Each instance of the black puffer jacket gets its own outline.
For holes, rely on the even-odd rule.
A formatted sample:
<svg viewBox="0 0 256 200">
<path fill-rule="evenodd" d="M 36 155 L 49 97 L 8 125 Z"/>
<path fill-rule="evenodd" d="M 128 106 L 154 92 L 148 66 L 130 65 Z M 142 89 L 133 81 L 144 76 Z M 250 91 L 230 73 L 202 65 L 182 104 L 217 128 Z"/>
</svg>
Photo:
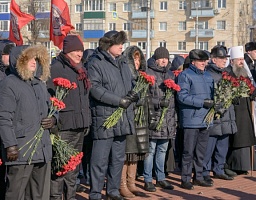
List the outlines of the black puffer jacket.
<svg viewBox="0 0 256 200">
<path fill-rule="evenodd" d="M 224 116 L 219 119 L 214 120 L 213 122 L 213 126 L 209 128 L 209 132 L 211 136 L 227 134 L 233 134 L 237 132 L 237 128 L 235 120 L 235 113 L 233 103 L 227 110 L 224 114 Z M 214 80 L 215 85 L 216 84 L 220 81 L 222 77 L 222 73 L 224 70 L 217 67 L 214 63 L 211 63 L 206 66 L 206 71 L 208 71 L 210 73 Z"/>
<path fill-rule="evenodd" d="M 132 76 L 129 68 L 125 60 L 114 60 L 107 52 L 96 49 L 95 52 L 90 59 L 87 64 L 88 72 L 88 76 L 91 82 L 92 86 L 90 92 L 90 102 L 92 114 L 92 125 L 91 127 L 93 139 L 104 139 L 122 135 L 133 134 L 135 133 L 134 124 L 134 114 L 133 110 L 132 105 L 127 108 L 123 113 L 122 117 L 116 125 L 108 129 L 106 129 L 102 126 L 107 118 L 112 115 L 117 108 L 122 97 L 126 96 L 128 91 L 132 90 Z"/>
<path fill-rule="evenodd" d="M 47 118 L 49 106 L 49 95 L 45 83 L 49 76 L 49 57 L 46 48 L 42 46 L 19 46 L 13 48 L 10 57 L 11 74 L 4 79 L 0 84 L 1 85 L 0 96 L 0 133 L 3 145 L 3 158 L 6 165 L 13 165 L 28 164 L 28 158 L 33 150 L 33 146 L 29 150 L 29 146 L 26 146 L 19 151 L 19 156 L 16 161 L 10 162 L 6 160 L 6 148 L 12 146 L 16 145 L 20 148 L 33 138 L 40 127 L 42 118 Z M 50 162 L 52 155 L 52 148 L 49 131 L 45 129 L 42 138 L 34 155 L 31 163 Z M 27 66 L 28 61 L 36 56 L 38 61 L 37 76 L 27 70 Z M 28 149 L 28 151 L 24 157 L 23 156 Z M 42 72 L 40 76 L 38 74 Z"/>
<path fill-rule="evenodd" d="M 59 116 L 58 127 L 60 131 L 80 129 L 87 128 L 91 125 L 91 117 L 89 105 L 89 91 L 85 87 L 84 80 L 77 80 L 78 74 L 75 70 L 71 65 L 69 61 L 61 51 L 54 61 L 51 66 L 51 77 L 47 83 L 48 89 L 51 95 L 55 95 L 56 88 L 52 81 L 53 79 L 59 77 L 67 79 L 77 84 L 77 88 L 69 91 L 68 95 L 64 99 L 63 101 L 67 107 L 59 112 Z"/>
<path fill-rule="evenodd" d="M 154 105 L 157 120 L 158 122 L 161 116 L 162 110 L 160 106 L 160 100 L 165 97 L 165 92 L 166 88 L 164 85 L 164 80 L 169 79 L 170 79 L 174 80 L 175 78 L 174 74 L 169 71 L 168 73 L 169 66 L 165 67 L 159 67 L 157 66 L 154 58 L 153 57 L 148 60 L 148 65 L 147 74 L 155 76 L 155 83 L 154 85 L 150 87 L 150 95 L 152 95 L 152 101 Z M 176 129 L 176 116 L 175 107 L 174 94 L 170 99 L 170 103 L 161 128 L 160 131 L 150 131 L 150 138 L 153 139 L 171 139 L 175 137 Z"/>
</svg>

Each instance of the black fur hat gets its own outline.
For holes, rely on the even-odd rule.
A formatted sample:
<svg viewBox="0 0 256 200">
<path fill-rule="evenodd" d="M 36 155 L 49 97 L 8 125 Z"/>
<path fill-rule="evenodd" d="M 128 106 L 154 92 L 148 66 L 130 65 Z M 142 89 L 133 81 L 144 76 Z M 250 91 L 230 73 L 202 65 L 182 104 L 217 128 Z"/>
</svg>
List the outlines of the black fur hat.
<svg viewBox="0 0 256 200">
<path fill-rule="evenodd" d="M 215 46 L 211 49 L 211 53 L 210 53 L 212 58 L 218 58 L 216 57 L 220 58 L 222 58 L 231 57 L 228 55 L 227 48 L 225 46 L 221 45 L 217 45 Z"/>
<path fill-rule="evenodd" d="M 203 50 L 198 49 L 194 49 L 190 51 L 189 54 L 189 58 L 191 61 L 194 60 L 208 60 L 209 58 L 208 54 Z"/>
<path fill-rule="evenodd" d="M 102 50 L 106 51 L 112 46 L 118 44 L 122 44 L 126 42 L 127 41 L 127 37 L 125 32 L 123 31 L 117 32 L 119 31 L 110 31 L 106 33 L 105 33 L 103 37 L 101 39 L 100 37 L 99 44 L 99 48 Z"/>
<path fill-rule="evenodd" d="M 246 52 L 256 50 L 256 43 L 254 42 L 249 42 L 245 44 L 245 50 Z"/>
</svg>

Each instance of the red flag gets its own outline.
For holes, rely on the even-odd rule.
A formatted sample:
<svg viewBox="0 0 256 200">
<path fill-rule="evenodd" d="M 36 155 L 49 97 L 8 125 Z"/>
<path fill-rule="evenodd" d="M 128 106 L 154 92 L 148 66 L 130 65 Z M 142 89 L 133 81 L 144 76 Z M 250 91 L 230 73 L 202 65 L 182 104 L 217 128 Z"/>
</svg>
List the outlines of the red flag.
<svg viewBox="0 0 256 200">
<path fill-rule="evenodd" d="M 54 45 L 61 49 L 63 48 L 63 41 L 65 37 L 70 31 L 71 30 L 75 28 L 71 25 L 69 10 L 67 3 L 63 0 L 51 0 L 51 10 L 50 29 L 50 40 L 53 41 Z"/>
<path fill-rule="evenodd" d="M 21 12 L 19 7 L 16 3 L 15 0 L 11 0 L 10 9 L 10 25 L 9 36 L 9 40 L 13 41 L 17 45 L 22 45 L 23 43 L 23 41 L 22 36 L 20 32 L 21 28 L 31 21 L 35 19 L 32 15 Z"/>
</svg>

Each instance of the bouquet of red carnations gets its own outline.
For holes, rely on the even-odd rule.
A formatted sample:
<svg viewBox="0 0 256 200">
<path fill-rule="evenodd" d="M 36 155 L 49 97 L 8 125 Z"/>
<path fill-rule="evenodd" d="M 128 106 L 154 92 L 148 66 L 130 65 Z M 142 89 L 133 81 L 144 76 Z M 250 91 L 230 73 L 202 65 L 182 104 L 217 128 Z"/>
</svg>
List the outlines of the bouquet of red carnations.
<svg viewBox="0 0 256 200">
<path fill-rule="evenodd" d="M 149 84 L 153 84 L 155 81 L 154 76 L 150 76 L 148 75 L 144 72 L 140 71 L 139 74 L 139 76 L 135 86 L 133 89 L 134 92 L 137 93 L 141 92 L 143 89 L 145 92 L 146 88 L 148 88 Z M 123 111 L 126 109 L 119 107 L 118 108 L 111 116 L 107 118 L 103 125 L 106 129 L 108 129 L 114 126 L 119 120 L 122 117 Z"/>
<path fill-rule="evenodd" d="M 164 81 L 164 85 L 166 86 L 165 97 L 163 97 L 167 100 L 170 100 L 170 98 L 173 94 L 174 91 L 180 91 L 180 89 L 181 89 L 179 85 L 175 83 L 172 79 L 168 79 Z M 162 110 L 161 116 L 157 125 L 156 130 L 159 131 L 161 129 L 164 118 L 166 113 L 168 109 L 169 108 L 164 107 Z"/>
<path fill-rule="evenodd" d="M 72 83 L 68 80 L 63 78 L 56 78 L 52 80 L 54 81 L 53 82 L 57 88 L 56 89 L 56 96 L 50 98 L 51 102 L 50 112 L 49 113 L 47 117 L 49 118 L 51 117 L 57 112 L 65 108 L 65 103 L 64 105 L 63 100 L 70 90 L 74 89 L 77 87 L 76 83 Z M 24 145 L 18 149 L 20 150 L 27 146 L 28 146 L 28 148 L 25 152 L 23 156 L 24 157 L 33 146 L 33 148 L 28 159 L 28 163 L 31 164 L 32 159 L 42 138 L 44 132 L 44 128 L 41 126 L 39 130 L 36 132 L 35 136 Z"/>
</svg>

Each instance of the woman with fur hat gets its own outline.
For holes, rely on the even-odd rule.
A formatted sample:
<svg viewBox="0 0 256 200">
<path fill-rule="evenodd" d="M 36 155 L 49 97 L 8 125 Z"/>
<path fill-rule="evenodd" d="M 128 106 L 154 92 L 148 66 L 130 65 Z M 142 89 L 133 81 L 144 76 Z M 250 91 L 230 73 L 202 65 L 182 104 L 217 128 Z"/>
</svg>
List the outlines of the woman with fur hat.
<svg viewBox="0 0 256 200">
<path fill-rule="evenodd" d="M 135 134 L 134 123 L 134 113 L 131 104 L 138 100 L 138 95 L 132 91 L 132 83 L 133 79 L 129 68 L 125 60 L 124 61 L 119 59 L 122 53 L 123 44 L 127 41 L 125 32 L 121 31 L 108 31 L 99 41 L 99 47 L 97 48 L 87 64 L 89 77 L 92 85 L 90 92 L 90 99 L 92 115 L 92 123 L 91 130 L 93 141 L 90 170 L 91 174 L 91 184 L 89 198 L 92 199 L 101 199 L 101 192 L 103 188 L 105 176 L 107 176 L 107 188 L 106 186 L 107 199 L 122 200 L 123 198 L 119 192 L 122 169 L 124 164 L 125 154 L 126 135 Z M 122 117 L 115 126 L 107 129 L 102 126 L 106 119 L 113 114 L 118 107 L 124 108 L 124 111 Z"/>
<path fill-rule="evenodd" d="M 123 197 L 128 198 L 132 198 L 136 196 L 144 196 L 144 194 L 138 191 L 138 189 L 135 184 L 135 181 L 137 169 L 137 165 L 138 161 L 144 161 L 146 153 L 150 152 L 149 151 L 149 141 L 148 128 L 149 120 L 152 124 L 153 122 L 157 123 L 156 121 L 154 109 L 151 98 L 148 92 L 145 97 L 141 98 L 135 106 L 134 104 L 134 113 L 137 114 L 139 106 L 143 106 L 144 110 L 144 118 L 142 124 L 135 122 L 135 130 L 136 134 L 132 135 L 126 135 L 126 157 L 122 173 L 120 189 L 120 193 Z M 142 51 L 136 46 L 129 46 L 123 53 L 123 59 L 127 62 L 132 74 L 135 82 L 137 80 L 139 75 L 138 71 L 146 71 L 146 61 Z"/>
<path fill-rule="evenodd" d="M 42 46 L 19 46 L 13 48 L 10 55 L 10 62 L 11 74 L 4 79 L 1 83 L 0 100 L 0 132 L 4 151 L 2 152 L 4 161 L 7 166 L 7 182 L 6 199 L 31 199 L 44 200 L 49 197 L 49 189 L 45 189 L 45 185 L 50 185 L 50 163 L 52 155 L 52 147 L 50 137 L 49 130 L 56 122 L 55 117 L 47 118 L 50 101 L 45 82 L 50 77 L 49 64 L 49 56 L 46 48 Z M 26 149 L 28 148 L 19 149 L 35 136 L 41 125 L 45 130 L 36 152 L 32 158 L 31 165 L 28 164 L 28 158 L 34 148 Z"/>
</svg>

